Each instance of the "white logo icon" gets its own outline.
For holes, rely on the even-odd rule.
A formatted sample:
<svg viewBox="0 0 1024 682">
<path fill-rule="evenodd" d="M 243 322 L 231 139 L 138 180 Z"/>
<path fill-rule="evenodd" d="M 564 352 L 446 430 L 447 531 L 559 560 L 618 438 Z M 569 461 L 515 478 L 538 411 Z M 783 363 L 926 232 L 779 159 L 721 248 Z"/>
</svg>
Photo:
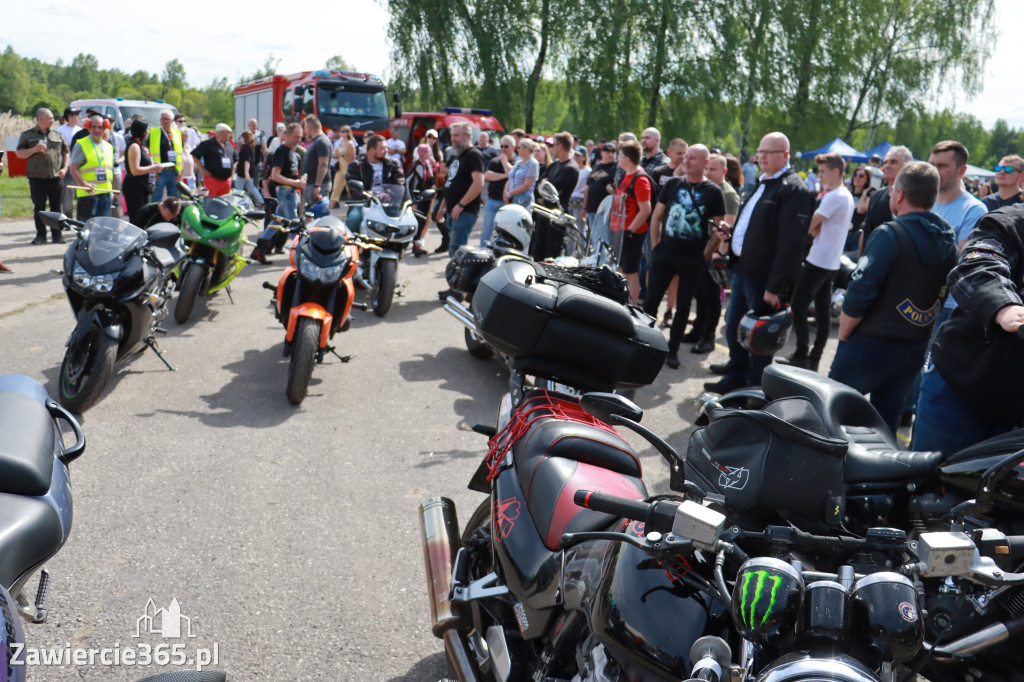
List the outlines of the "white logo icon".
<svg viewBox="0 0 1024 682">
<path fill-rule="evenodd" d="M 176 639 L 182 637 L 183 621 L 186 639 L 196 637 L 191 628 L 191 617 L 183 616 L 177 599 L 173 598 L 166 608 L 158 608 L 151 596 L 145 607 L 144 614 L 137 619 L 136 633 L 132 637 L 139 638 L 143 633 L 158 634 L 165 639 Z"/>
<path fill-rule="evenodd" d="M 720 467 L 719 485 L 728 489 L 743 490 L 749 479 L 749 470 L 744 467 L 724 467 L 724 471 Z"/>
</svg>

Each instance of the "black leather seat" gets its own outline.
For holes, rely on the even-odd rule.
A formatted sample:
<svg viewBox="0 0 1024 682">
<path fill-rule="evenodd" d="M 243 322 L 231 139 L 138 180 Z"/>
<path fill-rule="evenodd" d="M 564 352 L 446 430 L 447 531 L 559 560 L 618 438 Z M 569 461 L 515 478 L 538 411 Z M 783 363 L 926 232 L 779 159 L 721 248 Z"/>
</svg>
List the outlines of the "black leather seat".
<svg viewBox="0 0 1024 682">
<path fill-rule="evenodd" d="M 572 501 L 576 490 L 595 490 L 632 499 L 642 499 L 648 495 L 641 478 L 641 468 L 638 458 L 626 441 L 616 434 L 599 427 L 580 422 L 554 418 L 543 406 L 548 401 L 544 392 L 535 392 L 526 396 L 519 410 L 533 410 L 532 417 L 536 419 L 514 445 L 513 452 L 519 480 L 531 516 L 548 549 L 558 550 L 562 533 L 608 529 L 617 519 L 613 517 L 579 507 Z"/>
<path fill-rule="evenodd" d="M 40 402 L 20 393 L 9 391 L 0 391 L 0 493 L 34 496 L 46 495 L 50 488 L 55 447 L 57 447 L 56 430 L 53 419 L 47 409 Z"/>
<path fill-rule="evenodd" d="M 944 460 L 943 452 L 912 452 L 899 450 L 893 435 L 864 395 L 850 387 L 809 370 L 786 365 L 772 364 L 763 371 L 762 386 L 768 399 L 796 396 L 806 397 L 819 413 L 830 435 L 848 439 L 849 449 L 844 462 L 844 478 L 847 484 L 920 480 L 930 475 Z"/>
<path fill-rule="evenodd" d="M 55 510 L 45 502 L 29 497 L 0 493 L 0 581 L 8 590 L 24 574 L 52 556 L 61 546 L 63 535 L 60 519 Z"/>
</svg>

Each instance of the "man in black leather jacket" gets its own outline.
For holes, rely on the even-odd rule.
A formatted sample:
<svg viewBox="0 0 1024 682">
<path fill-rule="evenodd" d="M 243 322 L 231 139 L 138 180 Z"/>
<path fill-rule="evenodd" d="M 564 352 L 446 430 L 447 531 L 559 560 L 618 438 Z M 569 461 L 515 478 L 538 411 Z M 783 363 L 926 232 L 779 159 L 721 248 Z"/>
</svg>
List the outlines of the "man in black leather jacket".
<svg viewBox="0 0 1024 682">
<path fill-rule="evenodd" d="M 712 372 L 724 375 L 720 381 L 704 384 L 707 390 L 722 393 L 747 385 L 760 385 L 763 369 L 772 362 L 773 356 L 753 356 L 739 344 L 737 334 L 741 319 L 751 308 L 762 315 L 780 305 L 780 295 L 786 295 L 795 283 L 804 254 L 808 228 L 815 206 L 815 196 L 789 164 L 790 140 L 782 133 L 776 132 L 763 136 L 757 152 L 761 174 L 753 192 L 742 208 L 733 229 L 730 248 L 734 272 L 731 295 L 726 317 L 725 335 L 729 348 L 729 361 L 723 365 L 712 365 Z"/>
<path fill-rule="evenodd" d="M 380 185 L 404 185 L 404 174 L 399 164 L 388 158 L 386 142 L 382 136 L 374 134 L 367 137 L 365 144 L 366 152 L 350 163 L 346 172 L 346 180 L 357 180 L 363 183 L 365 191 L 374 191 L 375 184 L 379 191 Z"/>
<path fill-rule="evenodd" d="M 914 434 L 913 449 L 953 452 L 1024 424 L 1024 342 L 1017 333 L 1024 320 L 1024 203 L 991 211 L 979 220 L 963 250 L 959 263 L 948 276 L 947 285 L 958 306 L 938 331 L 923 377 Z"/>
</svg>

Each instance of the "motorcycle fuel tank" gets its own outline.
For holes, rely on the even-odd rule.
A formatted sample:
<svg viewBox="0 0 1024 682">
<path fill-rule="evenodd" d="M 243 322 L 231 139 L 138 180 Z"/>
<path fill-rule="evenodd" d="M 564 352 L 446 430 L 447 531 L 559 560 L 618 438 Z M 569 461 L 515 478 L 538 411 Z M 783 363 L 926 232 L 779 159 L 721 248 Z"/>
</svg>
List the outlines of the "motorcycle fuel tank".
<svg viewBox="0 0 1024 682">
<path fill-rule="evenodd" d="M 663 564 L 632 545 L 621 544 L 610 556 L 605 566 L 603 580 L 591 613 L 591 622 L 594 633 L 608 648 L 617 662 L 632 675 L 644 680 L 673 680 L 688 679 L 691 671 L 690 650 L 695 641 L 706 634 L 729 638 L 731 620 L 726 606 L 670 576 Z M 695 573 L 710 574 L 710 560 L 705 556 L 703 562 L 692 554 L 675 558 L 677 568 Z"/>
</svg>

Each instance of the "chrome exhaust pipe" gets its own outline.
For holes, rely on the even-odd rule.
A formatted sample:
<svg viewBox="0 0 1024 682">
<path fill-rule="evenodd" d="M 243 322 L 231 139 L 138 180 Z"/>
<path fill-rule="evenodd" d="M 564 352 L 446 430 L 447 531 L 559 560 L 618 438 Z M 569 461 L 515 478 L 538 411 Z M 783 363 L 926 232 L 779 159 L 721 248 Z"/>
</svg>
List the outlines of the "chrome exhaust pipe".
<svg viewBox="0 0 1024 682">
<path fill-rule="evenodd" d="M 1024 616 L 1007 622 L 996 622 L 976 632 L 954 641 L 939 646 L 935 648 L 934 654 L 937 659 L 947 659 L 961 656 L 977 654 L 995 645 L 1006 641 L 1012 636 L 1024 630 Z"/>
<path fill-rule="evenodd" d="M 454 317 L 466 327 L 475 333 L 478 331 L 477 325 L 474 317 L 468 309 L 460 303 L 449 297 L 444 304 L 443 309 Z"/>
<path fill-rule="evenodd" d="M 432 631 L 436 637 L 443 637 L 445 632 L 461 624 L 459 619 L 452 611 L 450 598 L 454 558 L 461 544 L 458 532 L 458 525 L 454 501 L 444 497 L 431 497 L 421 503 L 420 514 L 426 575 L 431 612 Z"/>
</svg>

